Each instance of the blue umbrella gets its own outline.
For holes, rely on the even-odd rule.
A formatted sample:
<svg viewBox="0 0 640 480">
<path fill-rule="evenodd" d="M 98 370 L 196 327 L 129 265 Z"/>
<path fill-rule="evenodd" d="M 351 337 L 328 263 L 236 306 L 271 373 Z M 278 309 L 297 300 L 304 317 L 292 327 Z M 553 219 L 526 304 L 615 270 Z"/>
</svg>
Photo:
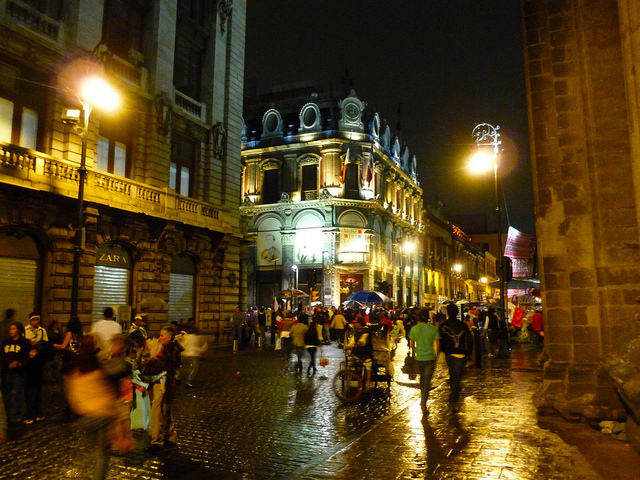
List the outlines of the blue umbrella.
<svg viewBox="0 0 640 480">
<path fill-rule="evenodd" d="M 346 300 L 353 300 L 362 303 L 385 303 L 391 301 L 388 297 L 382 293 L 368 290 L 363 290 L 361 291 L 355 292 L 348 296 Z"/>
</svg>

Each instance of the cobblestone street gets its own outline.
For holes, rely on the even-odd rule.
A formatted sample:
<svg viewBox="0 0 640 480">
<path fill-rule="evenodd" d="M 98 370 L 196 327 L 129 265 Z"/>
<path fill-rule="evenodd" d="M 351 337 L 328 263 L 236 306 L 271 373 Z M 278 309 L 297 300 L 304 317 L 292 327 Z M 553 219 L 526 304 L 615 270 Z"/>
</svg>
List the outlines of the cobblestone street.
<svg viewBox="0 0 640 480">
<path fill-rule="evenodd" d="M 332 392 L 332 380 L 343 354 L 341 349 L 324 347 L 330 364 L 311 376 L 294 374 L 294 360 L 285 360 L 280 353 L 269 349 L 238 352 L 220 351 L 203 360 L 195 388 L 180 387 L 174 410 L 179 435 L 178 446 L 153 457 L 142 452 L 149 439 L 144 431 L 136 431 L 137 445 L 131 454 L 111 457 L 109 479 L 183 479 L 200 478 L 249 479 L 273 478 L 294 479 L 400 479 L 417 478 L 474 479 L 573 479 L 626 478 L 628 467 L 603 477 L 578 447 L 569 445 L 557 434 L 539 427 L 530 398 L 542 379 L 536 360 L 538 351 L 529 346 L 515 346 L 511 360 L 491 359 L 483 370 L 469 367 L 463 384 L 464 406 L 458 415 L 446 412 L 448 390 L 446 366 L 441 358 L 434 377 L 430 402 L 431 415 L 423 421 L 419 407 L 417 380 L 402 372 L 407 349 L 403 342 L 395 355 L 395 375 L 389 396 L 379 392 L 354 405 L 342 405 Z M 45 422 L 13 432 L 13 440 L 0 447 L 0 478 L 86 478 L 90 450 L 78 422 L 66 422 L 60 384 L 45 386 Z M 588 441 L 613 441 L 622 449 L 632 448 L 585 427 Z M 640 469 L 638 455 L 629 452 L 635 461 Z"/>
</svg>

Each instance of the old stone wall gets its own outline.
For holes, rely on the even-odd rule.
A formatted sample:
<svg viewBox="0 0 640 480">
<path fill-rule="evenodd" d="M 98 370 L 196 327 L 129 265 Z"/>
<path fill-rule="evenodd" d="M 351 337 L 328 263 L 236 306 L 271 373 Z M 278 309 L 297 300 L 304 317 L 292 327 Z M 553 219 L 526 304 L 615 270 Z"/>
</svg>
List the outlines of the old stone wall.
<svg viewBox="0 0 640 480">
<path fill-rule="evenodd" d="M 629 65 L 622 48 L 621 19 L 616 0 L 589 2 L 575 0 L 524 0 L 522 4 L 525 42 L 525 58 L 538 245 L 545 320 L 545 362 L 544 384 L 535 401 L 542 411 L 557 411 L 566 416 L 624 416 L 624 410 L 616 394 L 617 385 L 602 371 L 602 361 L 609 354 L 621 354 L 640 306 L 640 250 L 638 226 L 638 187 L 634 164 L 633 119 L 630 115 L 628 98 L 637 96 L 637 89 L 625 79 Z M 629 1 L 634 7 L 638 9 L 638 1 Z"/>
</svg>

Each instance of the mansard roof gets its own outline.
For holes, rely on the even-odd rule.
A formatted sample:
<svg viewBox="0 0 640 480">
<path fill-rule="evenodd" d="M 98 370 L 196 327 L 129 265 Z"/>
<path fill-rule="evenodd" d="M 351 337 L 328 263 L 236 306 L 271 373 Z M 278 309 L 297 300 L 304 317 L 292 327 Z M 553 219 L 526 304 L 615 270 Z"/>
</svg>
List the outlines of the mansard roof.
<svg viewBox="0 0 640 480">
<path fill-rule="evenodd" d="M 300 83 L 283 85 L 264 92 L 246 95 L 244 110 L 243 148 L 259 148 L 280 145 L 284 143 L 304 141 L 299 138 L 300 135 L 313 135 L 305 138 L 320 139 L 346 135 L 350 132 L 359 134 L 357 139 L 379 143 L 380 147 L 393 161 L 403 171 L 417 183 L 417 159 L 392 131 L 389 125 L 384 123 L 378 113 L 365 102 L 359 98 L 354 90 L 345 95 L 338 95 L 331 90 L 318 89 L 311 81 Z"/>
</svg>

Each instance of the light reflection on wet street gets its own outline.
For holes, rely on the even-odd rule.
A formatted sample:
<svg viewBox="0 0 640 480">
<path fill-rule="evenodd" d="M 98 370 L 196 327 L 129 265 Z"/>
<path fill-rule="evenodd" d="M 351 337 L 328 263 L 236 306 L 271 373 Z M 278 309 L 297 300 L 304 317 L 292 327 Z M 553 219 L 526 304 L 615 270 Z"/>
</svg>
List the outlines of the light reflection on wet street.
<svg viewBox="0 0 640 480">
<path fill-rule="evenodd" d="M 536 411 L 530 400 L 541 380 L 541 371 L 535 359 L 538 353 L 529 346 L 515 347 L 511 360 L 491 359 L 482 371 L 469 366 L 463 385 L 464 406 L 459 414 L 447 413 L 448 375 L 442 358 L 434 376 L 429 404 L 431 415 L 424 421 L 419 406 L 418 379 L 402 372 L 407 349 L 403 341 L 395 356 L 395 377 L 388 395 L 383 390 L 353 405 L 342 404 L 332 392 L 332 381 L 344 352 L 334 347 L 323 348 L 330 364 L 315 375 L 294 374 L 294 362 L 273 351 L 218 352 L 203 361 L 194 389 L 180 388 L 174 408 L 179 437 L 177 448 L 167 450 L 155 458 L 142 453 L 149 436 L 137 430 L 138 447 L 128 455 L 111 458 L 109 478 L 185 479 L 198 478 L 250 479 L 273 478 L 296 479 L 398 479 L 421 478 L 465 479 L 600 479 L 575 448 L 564 443 L 558 436 L 537 426 Z M 0 447 L 0 478 L 60 479 L 75 473 L 86 474 L 89 449 L 77 423 L 62 423 L 62 398 L 60 385 L 48 385 L 45 390 L 48 421 L 24 431 L 21 437 Z M 29 451 L 28 466 L 24 452 Z"/>
</svg>

